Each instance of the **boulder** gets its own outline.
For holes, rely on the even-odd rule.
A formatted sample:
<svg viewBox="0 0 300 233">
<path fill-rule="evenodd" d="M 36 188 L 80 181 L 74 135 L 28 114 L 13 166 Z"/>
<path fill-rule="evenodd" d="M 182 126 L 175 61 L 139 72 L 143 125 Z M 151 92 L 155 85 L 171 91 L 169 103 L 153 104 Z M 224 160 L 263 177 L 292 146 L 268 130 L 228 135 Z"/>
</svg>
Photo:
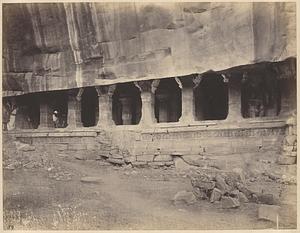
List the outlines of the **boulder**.
<svg viewBox="0 0 300 233">
<path fill-rule="evenodd" d="M 173 166 L 175 164 L 174 161 L 168 161 L 164 163 L 166 164 L 164 165 L 169 166 Z"/>
<path fill-rule="evenodd" d="M 194 194 L 193 193 L 193 192 L 186 191 L 184 190 L 185 191 L 180 191 L 175 195 L 173 199 L 175 205 L 176 204 L 183 204 L 181 203 L 185 204 L 190 205 L 195 203 L 196 202 L 196 198 Z"/>
<path fill-rule="evenodd" d="M 76 154 L 74 155 L 75 159 L 80 160 L 87 160 L 87 156 L 83 154 Z"/>
<path fill-rule="evenodd" d="M 102 181 L 100 177 L 82 177 L 80 181 L 84 183 L 102 183 Z"/>
<path fill-rule="evenodd" d="M 171 155 L 173 157 L 177 157 L 175 156 L 179 157 L 182 157 L 184 154 L 181 152 L 172 152 Z"/>
<path fill-rule="evenodd" d="M 206 200 L 210 197 L 208 197 L 208 192 L 204 190 L 197 187 L 194 187 L 193 190 L 193 192 L 197 199 L 202 200 Z"/>
<path fill-rule="evenodd" d="M 184 162 L 182 158 L 178 157 L 174 157 L 174 162 L 176 170 L 184 171 L 189 170 L 190 170 L 191 166 L 185 162 Z"/>
<path fill-rule="evenodd" d="M 294 148 L 294 146 L 292 145 L 284 145 L 283 147 L 283 151 L 290 152 L 292 152 Z"/>
<path fill-rule="evenodd" d="M 236 198 L 229 197 L 225 196 L 223 196 L 221 200 L 221 204 L 223 209 L 225 209 L 236 208 L 240 206 L 240 203 L 238 199 Z"/>
<path fill-rule="evenodd" d="M 141 161 L 135 161 L 131 163 L 133 167 L 147 167 L 147 162 Z"/>
<path fill-rule="evenodd" d="M 258 207 L 258 219 L 262 219 L 271 221 L 276 223 L 278 221 L 279 217 L 280 206 L 272 205 L 265 205 L 263 204 Z"/>
<path fill-rule="evenodd" d="M 203 177 L 199 177 L 195 178 L 193 177 L 191 180 L 192 185 L 193 187 L 197 187 L 201 189 L 206 191 L 213 190 L 215 187 L 216 186 L 214 181 L 213 181 L 208 178 Z"/>
<path fill-rule="evenodd" d="M 275 204 L 274 201 L 275 203 L 274 199 L 273 194 L 257 194 L 258 203 L 263 204 L 273 205 Z"/>
<path fill-rule="evenodd" d="M 287 135 L 285 138 L 285 140 L 288 146 L 289 145 L 294 145 L 295 141 L 296 143 L 297 137 L 296 135 Z"/>
<path fill-rule="evenodd" d="M 135 161 L 136 161 L 136 157 L 134 156 L 127 156 L 129 157 L 125 157 L 124 160 L 126 163 L 131 163 Z"/>
<path fill-rule="evenodd" d="M 289 165 L 296 164 L 296 157 L 292 156 L 280 156 L 277 161 L 278 164 L 281 165 Z"/>
<path fill-rule="evenodd" d="M 234 168 L 233 171 L 234 172 L 237 174 L 238 174 L 239 178 L 242 183 L 245 183 L 246 180 L 244 171 L 242 170 L 244 169 L 238 168 Z"/>
<path fill-rule="evenodd" d="M 210 201 L 212 203 L 214 203 L 216 201 L 220 201 L 221 197 L 222 197 L 222 193 L 221 190 L 220 190 L 216 188 L 214 188 L 211 194 Z"/>
<path fill-rule="evenodd" d="M 159 154 L 161 155 L 157 155 L 154 157 L 154 161 L 163 162 L 168 161 L 172 161 L 173 159 L 174 158 L 170 155 L 165 155 Z"/>
<path fill-rule="evenodd" d="M 119 154 L 112 154 L 111 153 L 110 158 L 117 159 L 123 159 L 123 156 L 122 155 L 118 153 Z"/>
<path fill-rule="evenodd" d="M 124 161 L 123 159 L 116 159 L 110 158 L 106 160 L 112 164 L 118 165 L 122 165 L 126 163 Z"/>
<path fill-rule="evenodd" d="M 165 166 L 165 162 L 155 161 L 153 162 L 148 162 L 148 165 L 151 167 L 155 167 L 156 168 Z"/>
<path fill-rule="evenodd" d="M 109 154 L 107 153 L 103 153 L 103 152 L 98 155 L 105 159 L 108 158 L 109 158 Z"/>
<path fill-rule="evenodd" d="M 248 199 L 252 198 L 252 197 L 254 193 L 253 191 L 248 189 L 249 188 L 244 187 L 246 186 L 240 183 L 237 183 L 237 189 L 244 194 L 245 194 L 245 195 Z"/>
<path fill-rule="evenodd" d="M 240 203 L 248 203 L 249 201 L 245 194 L 241 192 L 239 192 L 237 196 Z"/>
<path fill-rule="evenodd" d="M 136 160 L 139 161 L 152 162 L 154 158 L 154 156 L 149 154 L 147 155 L 138 155 L 136 156 Z"/>
<path fill-rule="evenodd" d="M 295 157 L 297 157 L 297 153 L 298 152 L 294 151 L 292 152 L 291 152 L 290 156 Z"/>
<path fill-rule="evenodd" d="M 223 194 L 229 191 L 230 189 L 230 188 L 226 183 L 224 177 L 220 176 L 222 175 L 217 175 L 216 178 L 216 186 L 222 193 Z"/>
</svg>

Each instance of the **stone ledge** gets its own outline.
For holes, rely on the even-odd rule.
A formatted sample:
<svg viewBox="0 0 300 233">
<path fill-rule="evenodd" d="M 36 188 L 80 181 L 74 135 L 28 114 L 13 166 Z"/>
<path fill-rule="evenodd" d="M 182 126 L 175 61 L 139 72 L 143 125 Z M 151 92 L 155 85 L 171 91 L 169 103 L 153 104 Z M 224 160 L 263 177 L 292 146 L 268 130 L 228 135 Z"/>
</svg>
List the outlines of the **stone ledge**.
<svg viewBox="0 0 300 233">
<path fill-rule="evenodd" d="M 79 131 L 71 132 L 72 131 L 64 132 L 60 132 L 62 131 L 56 132 L 40 132 L 34 131 L 36 132 L 21 132 L 9 133 L 12 134 L 17 138 L 24 137 L 28 137 L 32 138 L 37 137 L 95 137 L 97 136 L 97 132 L 83 131 L 77 132 Z"/>
</svg>

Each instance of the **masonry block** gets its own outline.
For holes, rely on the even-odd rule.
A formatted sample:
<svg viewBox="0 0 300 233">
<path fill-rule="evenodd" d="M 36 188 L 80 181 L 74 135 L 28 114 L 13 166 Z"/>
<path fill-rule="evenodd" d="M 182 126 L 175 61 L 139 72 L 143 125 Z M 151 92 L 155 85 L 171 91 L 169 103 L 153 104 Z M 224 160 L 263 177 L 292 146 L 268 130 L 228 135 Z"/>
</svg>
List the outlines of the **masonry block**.
<svg viewBox="0 0 300 233">
<path fill-rule="evenodd" d="M 258 218 L 261 219 L 268 220 L 273 222 L 277 222 L 277 219 L 279 219 L 279 215 L 280 207 L 275 205 L 267 205 L 263 204 L 259 206 L 258 211 Z"/>
<path fill-rule="evenodd" d="M 154 156 L 152 155 L 138 155 L 136 156 L 137 160 L 138 161 L 152 162 L 154 158 Z"/>
</svg>

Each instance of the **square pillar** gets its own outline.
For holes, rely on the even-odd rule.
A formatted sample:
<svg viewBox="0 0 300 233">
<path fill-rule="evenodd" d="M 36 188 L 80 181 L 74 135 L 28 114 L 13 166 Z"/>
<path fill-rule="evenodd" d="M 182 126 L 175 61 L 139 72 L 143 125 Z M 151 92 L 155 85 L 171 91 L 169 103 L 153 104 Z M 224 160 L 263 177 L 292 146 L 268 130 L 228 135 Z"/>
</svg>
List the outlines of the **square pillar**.
<svg viewBox="0 0 300 233">
<path fill-rule="evenodd" d="M 195 104 L 194 93 L 194 89 L 193 89 L 195 85 L 192 78 L 188 77 L 182 77 L 178 80 L 180 80 L 180 85 L 182 92 L 182 114 L 179 120 L 179 122 L 184 123 L 191 123 L 195 121 Z"/>
<path fill-rule="evenodd" d="M 238 121 L 243 119 L 242 115 L 241 100 L 241 79 L 238 78 L 240 77 L 233 77 L 228 79 L 228 114 L 226 120 L 231 121 Z"/>
<path fill-rule="evenodd" d="M 159 103 L 158 104 L 159 109 L 158 120 L 159 123 L 164 122 L 168 122 L 169 118 L 168 111 L 169 110 L 169 106 L 168 95 L 164 94 L 157 94 L 156 96 L 158 100 Z"/>
<path fill-rule="evenodd" d="M 297 97 L 296 85 L 296 81 L 294 80 L 284 79 L 286 80 L 280 80 L 280 87 L 281 97 L 280 102 L 281 100 L 281 106 L 279 116 L 283 117 L 287 117 L 291 115 L 294 109 L 296 109 Z"/>
<path fill-rule="evenodd" d="M 83 89 L 78 90 L 69 90 L 68 93 L 68 124 L 67 128 L 72 128 L 83 127 L 83 125 L 81 119 L 81 94 L 83 93 Z"/>
<path fill-rule="evenodd" d="M 135 86 L 138 87 L 141 92 L 142 109 L 142 113 L 140 123 L 138 124 L 143 125 L 151 125 L 155 123 L 156 123 L 156 121 L 154 111 L 154 104 L 155 98 L 154 93 L 156 89 L 157 88 L 152 86 L 152 81 L 146 80 L 148 81 L 140 81 L 134 82 Z"/>
<path fill-rule="evenodd" d="M 40 123 L 38 127 L 38 129 L 45 129 L 54 128 L 54 126 L 52 118 L 52 110 L 46 98 L 41 98 L 40 107 Z"/>
<path fill-rule="evenodd" d="M 120 97 L 120 99 L 119 99 L 121 103 L 122 109 L 122 124 L 125 125 L 131 125 L 132 123 L 132 101 L 131 97 Z"/>
<path fill-rule="evenodd" d="M 100 86 L 96 87 L 96 90 L 98 94 L 99 104 L 99 118 L 97 126 L 102 127 L 110 127 L 114 125 L 114 122 L 112 116 L 112 98 L 114 91 L 116 87 L 115 85 L 110 85 L 112 86 Z"/>
</svg>

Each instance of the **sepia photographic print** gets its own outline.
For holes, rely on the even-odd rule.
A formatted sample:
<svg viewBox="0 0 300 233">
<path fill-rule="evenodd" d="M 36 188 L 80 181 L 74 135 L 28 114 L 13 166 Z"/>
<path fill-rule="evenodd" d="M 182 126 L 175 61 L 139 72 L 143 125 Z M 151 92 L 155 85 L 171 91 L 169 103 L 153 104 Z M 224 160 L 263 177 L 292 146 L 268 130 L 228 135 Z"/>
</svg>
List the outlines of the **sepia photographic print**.
<svg viewBox="0 0 300 233">
<path fill-rule="evenodd" d="M 2 2 L 2 166 L 3 230 L 226 230 L 297 229 L 297 82 L 296 2 L 65 2 L 31 3 L 26 1 L 18 3 Z"/>
</svg>

